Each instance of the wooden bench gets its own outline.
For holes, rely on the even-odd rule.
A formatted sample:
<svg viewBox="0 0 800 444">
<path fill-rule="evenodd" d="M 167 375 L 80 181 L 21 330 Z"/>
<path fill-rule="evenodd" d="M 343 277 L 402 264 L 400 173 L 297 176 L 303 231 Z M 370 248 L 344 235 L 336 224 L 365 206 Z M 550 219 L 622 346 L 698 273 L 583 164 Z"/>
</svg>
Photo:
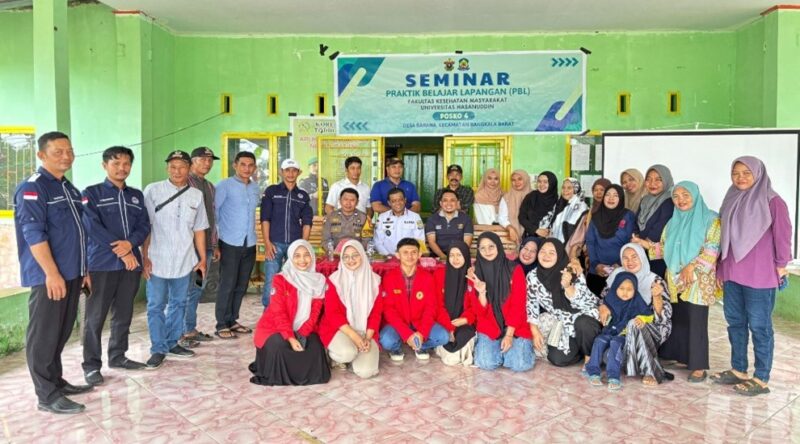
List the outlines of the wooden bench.
<svg viewBox="0 0 800 444">
<path fill-rule="evenodd" d="M 490 225 L 474 224 L 474 235 L 470 250 L 473 257 L 476 257 L 477 251 L 477 239 L 482 233 L 490 231 L 495 233 L 500 237 L 504 250 L 508 254 L 512 254 L 515 258 L 518 252 L 518 244 L 509 238 L 508 230 L 499 225 Z"/>
</svg>

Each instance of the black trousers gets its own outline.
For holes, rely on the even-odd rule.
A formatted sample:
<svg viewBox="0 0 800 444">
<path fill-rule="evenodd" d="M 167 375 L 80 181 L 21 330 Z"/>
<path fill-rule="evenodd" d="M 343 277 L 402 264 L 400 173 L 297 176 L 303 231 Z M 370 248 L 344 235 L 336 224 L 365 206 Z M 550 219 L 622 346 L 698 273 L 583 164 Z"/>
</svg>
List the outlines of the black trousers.
<svg viewBox="0 0 800 444">
<path fill-rule="evenodd" d="M 102 369 L 102 349 L 101 336 L 106 318 L 110 309 L 112 314 L 110 328 L 110 336 L 108 346 L 108 363 L 117 363 L 123 359 L 128 349 L 129 328 L 132 320 L 134 299 L 139 289 L 142 272 L 136 271 L 119 270 L 107 272 L 90 272 L 92 284 L 92 295 L 86 300 L 85 307 L 83 361 L 82 365 L 84 372 Z"/>
<path fill-rule="evenodd" d="M 60 390 L 66 383 L 63 378 L 61 354 L 74 326 L 77 315 L 81 287 L 83 278 L 80 277 L 66 282 L 66 297 L 58 301 L 48 299 L 46 285 L 32 287 L 29 300 L 29 320 L 26 336 L 26 355 L 28 367 L 32 378 L 36 394 L 40 403 L 51 403 L 61 396 Z"/>
<path fill-rule="evenodd" d="M 570 352 L 566 354 L 552 346 L 548 346 L 548 354 L 547 358 L 553 365 L 561 367 L 572 365 L 579 362 L 585 356 L 590 356 L 595 338 L 600 332 L 602 327 L 599 321 L 587 315 L 582 315 L 576 318 L 574 325 L 575 333 L 575 337 L 569 339 Z"/>
<path fill-rule="evenodd" d="M 242 300 L 247 290 L 251 274 L 255 264 L 256 252 L 255 246 L 250 247 L 242 246 L 234 246 L 219 240 L 220 256 L 219 288 L 215 307 L 216 325 L 216 331 L 234 326 L 238 318 Z"/>
</svg>

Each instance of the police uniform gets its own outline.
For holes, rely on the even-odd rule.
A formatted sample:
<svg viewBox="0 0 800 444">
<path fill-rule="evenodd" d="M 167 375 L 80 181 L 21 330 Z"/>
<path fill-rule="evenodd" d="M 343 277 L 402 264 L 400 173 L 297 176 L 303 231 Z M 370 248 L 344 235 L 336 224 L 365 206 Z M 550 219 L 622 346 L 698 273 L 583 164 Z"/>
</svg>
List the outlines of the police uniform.
<svg viewBox="0 0 800 444">
<path fill-rule="evenodd" d="M 83 369 L 85 374 L 102 368 L 102 354 L 101 333 L 110 308 L 112 312 L 111 331 L 108 347 L 108 364 L 117 365 L 123 363 L 128 347 L 128 335 L 133 312 L 133 303 L 141 282 L 142 259 L 140 249 L 150 232 L 150 222 L 142 191 L 126 186 L 119 188 L 107 179 L 102 183 L 90 186 L 83 191 L 83 222 L 88 234 L 88 267 L 92 282 L 93 296 L 87 299 L 83 344 Z M 140 265 L 134 270 L 126 270 L 124 263 L 112 250 L 111 242 L 126 240 L 132 244 L 131 253 Z"/>
<path fill-rule="evenodd" d="M 37 172 L 17 187 L 14 198 L 15 206 L 14 217 L 22 286 L 31 287 L 29 303 L 29 320 L 26 337 L 26 358 L 39 402 L 49 404 L 62 396 L 60 391 L 66 384 L 62 376 L 61 352 L 70 335 L 76 318 L 82 281 L 87 271 L 86 233 L 81 220 L 83 212 L 80 192 L 64 177 L 59 180 L 41 166 Z M 30 247 L 47 241 L 53 259 L 66 285 L 66 296 L 58 301 L 48 299 L 45 273 L 33 256 Z"/>
<path fill-rule="evenodd" d="M 394 215 L 392 210 L 386 211 L 379 216 L 375 229 L 374 239 L 377 251 L 381 254 L 386 255 L 392 255 L 396 253 L 396 247 L 398 242 L 404 238 L 414 238 L 423 242 L 425 237 L 424 230 L 424 225 L 419 215 L 411 210 L 406 209 L 402 215 L 398 216 Z"/>
<path fill-rule="evenodd" d="M 359 210 L 355 210 L 355 212 L 349 216 L 345 215 L 340 209 L 333 212 L 326 217 L 323 227 L 323 245 L 327 245 L 328 240 L 332 238 L 334 246 L 337 246 L 342 239 L 355 239 L 363 242 L 361 237 L 361 233 L 367 218 L 366 214 Z"/>
</svg>

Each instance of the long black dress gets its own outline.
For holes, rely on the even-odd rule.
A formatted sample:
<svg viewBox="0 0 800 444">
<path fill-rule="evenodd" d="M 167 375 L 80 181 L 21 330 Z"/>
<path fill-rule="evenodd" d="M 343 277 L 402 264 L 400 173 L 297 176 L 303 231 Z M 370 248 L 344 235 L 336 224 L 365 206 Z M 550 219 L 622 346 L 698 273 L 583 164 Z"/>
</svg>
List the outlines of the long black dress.
<svg viewBox="0 0 800 444">
<path fill-rule="evenodd" d="M 331 375 L 325 349 L 317 333 L 312 333 L 307 337 L 304 351 L 300 352 L 294 351 L 289 343 L 280 334 L 276 333 L 269 337 L 263 347 L 256 349 L 256 360 L 248 367 L 254 375 L 249 381 L 254 384 L 271 386 L 280 385 L 304 385 L 323 384 L 329 382 Z"/>
</svg>

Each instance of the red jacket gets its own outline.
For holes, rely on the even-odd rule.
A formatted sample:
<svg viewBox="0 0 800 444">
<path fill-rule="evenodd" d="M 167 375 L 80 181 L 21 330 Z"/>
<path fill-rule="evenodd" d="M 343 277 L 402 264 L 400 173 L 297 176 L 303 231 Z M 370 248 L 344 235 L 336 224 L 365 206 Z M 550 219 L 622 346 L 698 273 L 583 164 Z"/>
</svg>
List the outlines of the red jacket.
<svg viewBox="0 0 800 444">
<path fill-rule="evenodd" d="M 330 283 L 325 295 L 324 312 L 319 327 L 319 336 L 326 348 L 332 340 L 341 327 L 348 324 L 346 308 L 342 302 L 335 286 Z M 372 337 L 377 343 L 379 340 L 379 333 L 382 311 L 382 298 L 379 294 L 375 301 L 367 320 L 367 328 L 375 331 Z"/>
<path fill-rule="evenodd" d="M 297 289 L 286 280 L 283 275 L 277 273 L 274 277 L 272 284 L 273 293 L 268 307 L 262 315 L 256 327 L 253 339 L 256 347 L 261 348 L 269 337 L 275 333 L 279 333 L 285 340 L 294 336 L 293 321 L 297 311 Z M 298 329 L 298 333 L 303 336 L 307 336 L 314 332 L 317 328 L 323 305 L 324 298 L 315 298 L 312 302 L 310 314 L 308 320 Z M 328 282 L 328 287 L 333 286 Z"/>
<path fill-rule="evenodd" d="M 439 268 L 434 273 L 434 279 L 436 283 L 437 293 L 439 295 L 437 303 L 437 311 L 436 322 L 452 333 L 456 328 L 452 325 L 450 316 L 446 308 L 445 301 L 445 277 L 446 269 Z M 471 325 L 475 323 L 476 318 L 471 304 L 477 303 L 477 295 L 472 284 L 468 282 L 467 285 L 464 298 L 463 310 L 459 317 L 466 318 L 468 324 Z"/>
<path fill-rule="evenodd" d="M 429 337 L 430 331 L 436 319 L 438 299 L 435 282 L 432 275 L 418 266 L 413 281 L 411 296 L 407 295 L 405 279 L 401 268 L 391 270 L 383 277 L 381 285 L 381 295 L 383 299 L 383 315 L 385 322 L 393 327 L 405 342 L 415 332 L 411 328 L 412 324 L 425 340 Z"/>
<path fill-rule="evenodd" d="M 513 336 L 528 339 L 532 338 L 530 329 L 527 322 L 526 307 L 526 284 L 524 272 L 520 266 L 517 266 L 513 272 L 511 284 L 510 293 L 506 301 L 502 307 L 502 311 L 506 325 L 516 328 Z M 476 319 L 476 329 L 478 333 L 482 333 L 492 339 L 497 339 L 506 332 L 501 332 L 496 320 L 490 302 L 484 307 L 482 307 L 476 294 L 470 306 Z"/>
</svg>

